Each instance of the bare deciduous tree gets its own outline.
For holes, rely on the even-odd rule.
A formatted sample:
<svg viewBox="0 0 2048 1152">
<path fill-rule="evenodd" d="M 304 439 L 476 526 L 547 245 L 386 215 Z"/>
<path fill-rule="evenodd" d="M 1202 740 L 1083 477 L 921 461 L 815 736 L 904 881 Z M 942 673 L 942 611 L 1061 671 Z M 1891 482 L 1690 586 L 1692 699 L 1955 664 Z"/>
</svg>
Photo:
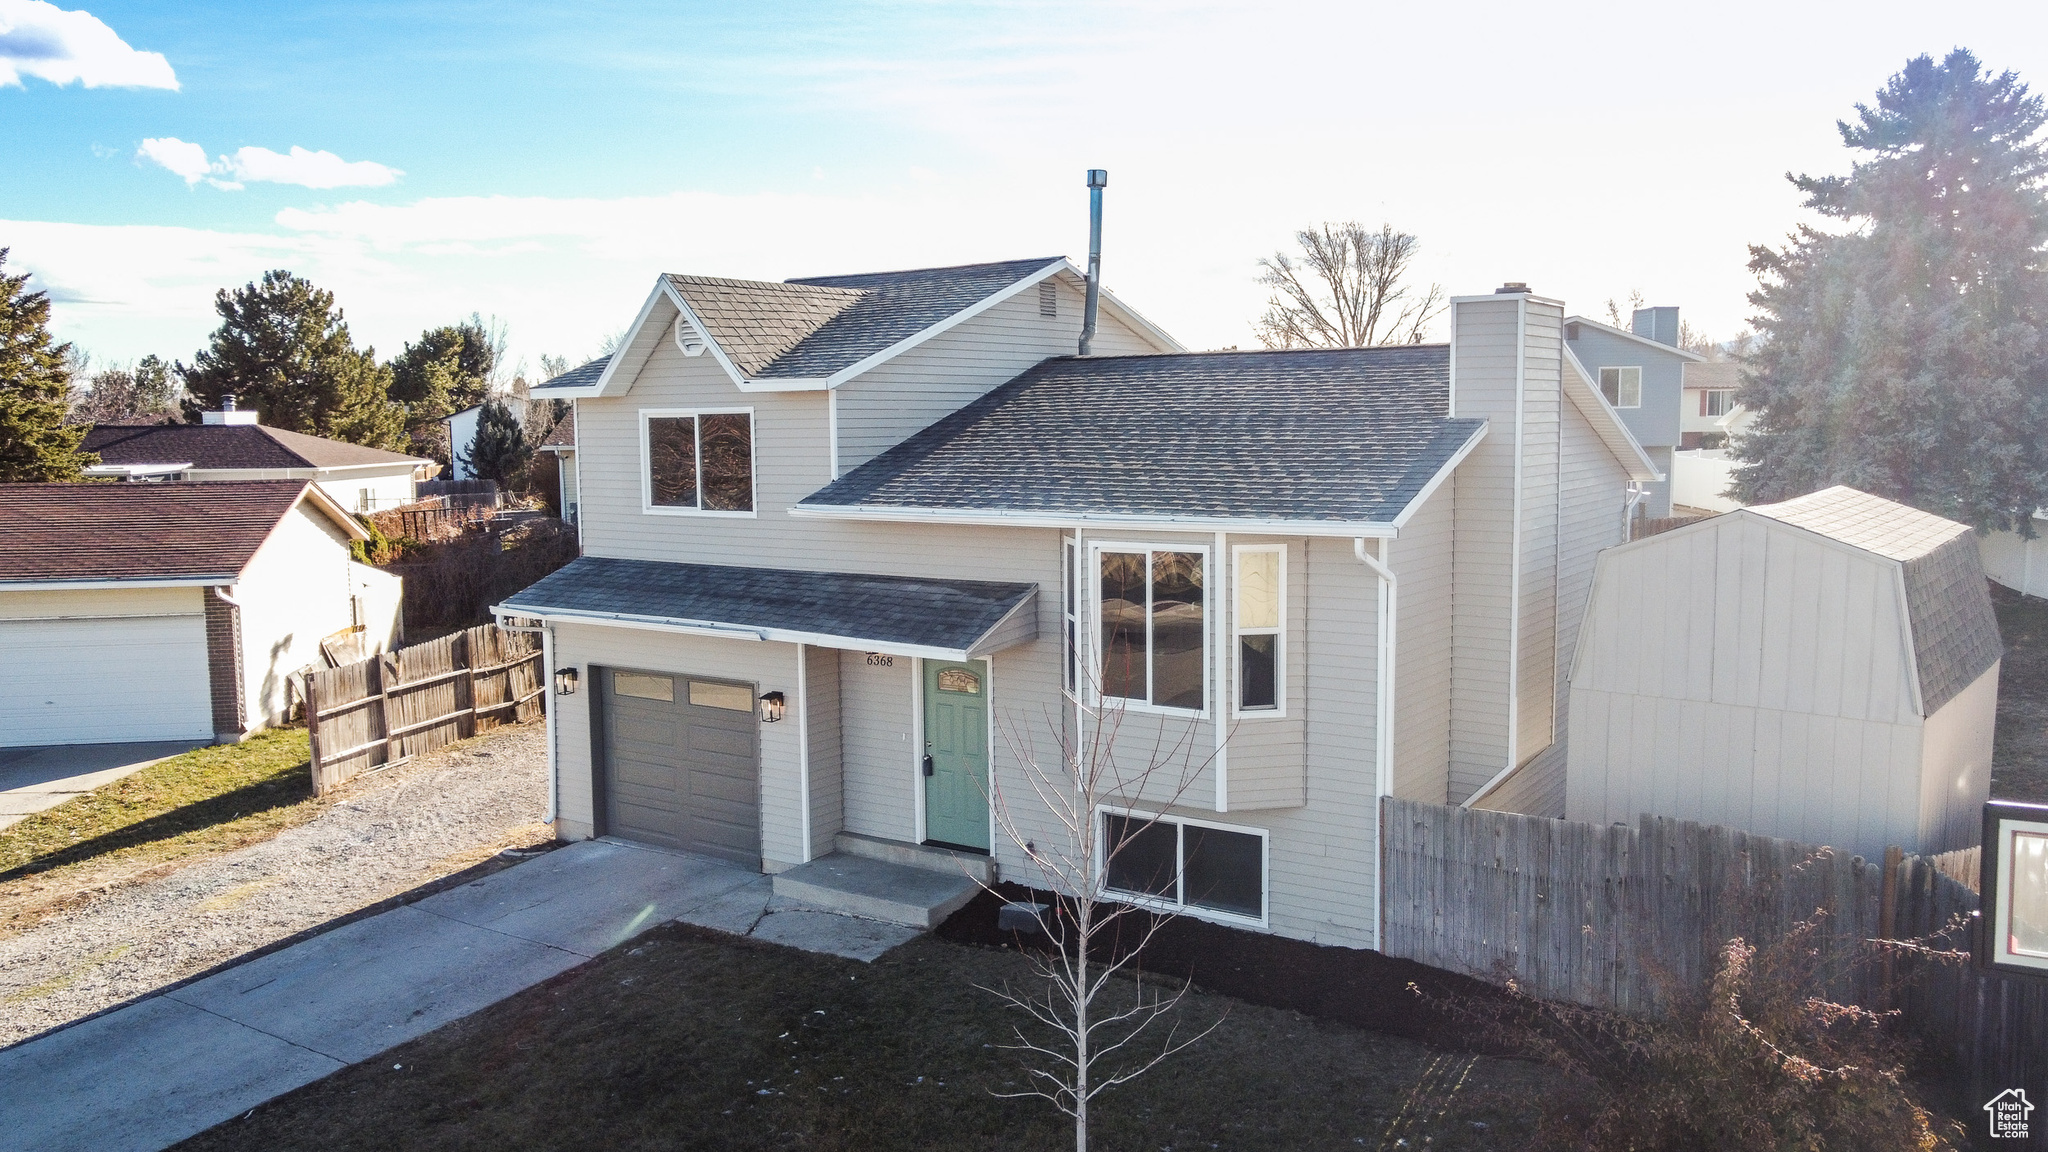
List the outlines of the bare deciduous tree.
<svg viewBox="0 0 2048 1152">
<path fill-rule="evenodd" d="M 1605 305 L 1610 325 L 1625 330 L 1632 330 L 1633 313 L 1645 305 L 1645 299 L 1640 290 L 1631 289 L 1628 299 L 1628 305 L 1626 313 L 1618 304 L 1615 298 L 1609 298 Z"/>
<path fill-rule="evenodd" d="M 1324 224 L 1298 232 L 1299 256 L 1281 252 L 1260 261 L 1260 282 L 1272 290 L 1265 313 L 1254 326 L 1259 339 L 1269 348 L 1336 348 L 1421 343 L 1426 327 L 1447 305 L 1440 284 L 1418 291 L 1403 282 L 1420 244 L 1417 237 L 1383 223 L 1376 232 L 1355 221 Z"/>
<path fill-rule="evenodd" d="M 992 773 L 990 803 L 998 831 L 1023 853 L 1038 875 L 1031 887 L 1056 893 L 1057 901 L 1041 919 L 1053 947 L 1031 957 L 1043 984 L 1032 993 L 983 988 L 1028 1015 L 1044 1030 L 1037 1039 L 1020 1026 L 1008 1047 L 1026 1056 L 1029 1087 L 997 1096 L 1044 1098 L 1075 1122 L 1075 1152 L 1087 1152 L 1090 1105 L 1096 1097 L 1141 1075 L 1214 1030 L 1221 1018 L 1191 1035 L 1182 1035 L 1179 1022 L 1169 1020 L 1163 1040 L 1137 1048 L 1143 1033 L 1177 1008 L 1188 986 L 1168 993 L 1156 983 L 1147 986 L 1139 961 L 1144 948 L 1174 915 L 1142 908 L 1109 893 L 1109 877 L 1158 818 L 1139 815 L 1104 815 L 1103 806 L 1145 796 L 1154 808 L 1175 805 L 1212 757 L 1196 760 L 1193 722 L 1175 737 L 1163 726 L 1142 763 L 1121 766 L 1114 752 L 1125 712 L 1110 698 L 1089 712 L 1095 722 L 1090 734 L 1069 737 L 1057 723 L 1057 761 L 1047 762 L 1029 735 L 1004 724 L 1004 738 L 1021 765 L 1031 795 L 1018 797 L 1029 813 L 1020 812 Z M 1112 980 L 1130 976 L 1130 998 L 1103 995 Z"/>
</svg>

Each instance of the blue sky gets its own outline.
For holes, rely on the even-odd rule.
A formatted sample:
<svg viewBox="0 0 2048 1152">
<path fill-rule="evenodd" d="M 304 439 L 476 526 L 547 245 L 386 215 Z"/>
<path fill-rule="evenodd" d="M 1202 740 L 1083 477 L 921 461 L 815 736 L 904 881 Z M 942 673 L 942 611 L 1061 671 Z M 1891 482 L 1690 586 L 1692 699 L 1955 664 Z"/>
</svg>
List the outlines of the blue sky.
<svg viewBox="0 0 2048 1152">
<path fill-rule="evenodd" d="M 1491 6 L 1092 3 L 650 4 L 142 4 L 0 0 L 0 109 L 0 243 L 55 296 L 57 329 L 103 361 L 190 356 L 213 326 L 212 291 L 285 266 L 335 290 L 358 338 L 389 354 L 423 327 L 479 312 L 505 321 L 517 356 L 584 355 L 628 321 L 661 270 L 766 278 L 1083 251 L 1086 167 L 1111 169 L 1105 265 L 1110 288 L 1196 348 L 1246 344 L 1262 299 L 1255 262 L 1319 219 L 1389 220 L 1422 236 L 1421 276 L 1464 294 L 1517 278 L 1589 315 L 1635 288 L 1722 336 L 1743 323 L 1746 244 L 1774 241 L 1802 219 L 1783 172 L 1844 169 L 1833 125 L 1913 54 L 1969 45 L 1991 65 L 2048 84 L 2048 18 L 2041 5 L 1862 5 L 1852 25 L 1834 7 L 1736 3 L 1705 14 L 1639 5 Z M 90 20 L 107 31 L 73 67 L 59 58 Z"/>
</svg>

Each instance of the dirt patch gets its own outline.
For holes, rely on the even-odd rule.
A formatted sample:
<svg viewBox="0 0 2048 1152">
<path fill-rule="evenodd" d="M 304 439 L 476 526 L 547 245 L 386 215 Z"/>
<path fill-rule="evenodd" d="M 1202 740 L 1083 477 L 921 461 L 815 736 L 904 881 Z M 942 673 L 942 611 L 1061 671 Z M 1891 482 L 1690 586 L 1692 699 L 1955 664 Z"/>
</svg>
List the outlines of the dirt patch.
<svg viewBox="0 0 2048 1152">
<path fill-rule="evenodd" d="M 1992 595 L 2005 650 L 2000 676 L 1991 795 L 1997 798 L 2048 804 L 2048 600 L 2025 596 L 1993 583 Z"/>
<path fill-rule="evenodd" d="M 472 1149 L 506 1152 L 559 1147 L 568 1132 L 578 1144 L 617 1149 L 1055 1149 L 1073 1147 L 1072 1127 L 1041 1099 L 1001 1099 L 1027 1077 L 1016 1054 L 1003 1048 L 1020 1016 L 981 987 L 1034 980 L 1018 953 L 920 937 L 869 966 L 672 924 L 484 1011 L 280 1098 L 177 1146 L 183 1150 Z M 1535 1065 L 1452 1052 L 1294 1013 L 1195 992 L 1180 1008 L 1188 1028 L 1221 1021 L 1214 1033 L 1096 1103 L 1095 1145 L 1123 1149 L 1510 1149 L 1526 1144 L 1528 1101 L 1551 1080 Z"/>
<path fill-rule="evenodd" d="M 0 942 L 0 1044 L 6 1044 L 116 1004 L 488 859 L 503 849 L 551 841 L 552 831 L 538 822 L 545 806 L 545 725 L 537 722 L 492 732 L 350 782 L 312 819 L 232 851 L 163 863 L 110 862 L 27 876 L 0 886 L 17 931 Z"/>
</svg>

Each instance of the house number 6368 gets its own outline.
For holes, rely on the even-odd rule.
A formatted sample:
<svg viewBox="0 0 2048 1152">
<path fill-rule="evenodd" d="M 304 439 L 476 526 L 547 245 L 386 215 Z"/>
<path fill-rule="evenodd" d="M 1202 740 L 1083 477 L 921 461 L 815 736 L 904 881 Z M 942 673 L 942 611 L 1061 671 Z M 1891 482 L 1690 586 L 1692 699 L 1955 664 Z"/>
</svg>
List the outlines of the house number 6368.
<svg viewBox="0 0 2048 1152">
<path fill-rule="evenodd" d="M 870 652 L 866 656 L 867 665 L 879 667 L 893 667 L 894 658 L 891 654 L 875 653 Z"/>
</svg>

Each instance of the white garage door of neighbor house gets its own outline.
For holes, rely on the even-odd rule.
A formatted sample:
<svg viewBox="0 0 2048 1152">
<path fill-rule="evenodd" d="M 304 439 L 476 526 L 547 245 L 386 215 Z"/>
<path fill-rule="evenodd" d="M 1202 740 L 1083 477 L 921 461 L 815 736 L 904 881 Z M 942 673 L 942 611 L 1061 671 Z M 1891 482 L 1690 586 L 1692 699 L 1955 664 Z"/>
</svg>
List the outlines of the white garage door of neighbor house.
<svg viewBox="0 0 2048 1152">
<path fill-rule="evenodd" d="M 193 615 L 51 620 L 0 620 L 0 747 L 161 740 L 207 740 L 213 736 L 203 616 Z"/>
</svg>

